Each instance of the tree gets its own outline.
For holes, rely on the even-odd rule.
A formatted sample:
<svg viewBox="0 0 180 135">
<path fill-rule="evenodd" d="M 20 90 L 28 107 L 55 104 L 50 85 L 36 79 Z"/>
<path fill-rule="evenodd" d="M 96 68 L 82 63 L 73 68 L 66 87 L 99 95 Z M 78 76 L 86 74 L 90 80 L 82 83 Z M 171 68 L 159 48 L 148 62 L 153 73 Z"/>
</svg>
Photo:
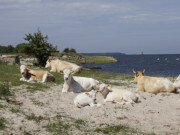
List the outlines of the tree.
<svg viewBox="0 0 180 135">
<path fill-rule="evenodd" d="M 15 52 L 18 53 L 23 53 L 30 54 L 31 51 L 32 53 L 32 51 L 29 44 L 25 43 L 21 43 L 17 45 L 16 44 Z"/>
<path fill-rule="evenodd" d="M 71 48 L 69 52 L 74 53 L 76 53 L 76 50 L 73 48 Z"/>
<path fill-rule="evenodd" d="M 68 53 L 69 53 L 69 48 L 65 48 L 63 51 L 63 52 Z"/>
<path fill-rule="evenodd" d="M 40 65 L 44 66 L 48 58 L 51 54 L 51 52 L 53 52 L 57 51 L 57 46 L 55 47 L 53 47 L 53 45 L 49 43 L 48 42 L 48 36 L 43 36 L 41 32 L 40 31 L 39 29 L 37 32 L 32 35 L 33 34 L 28 33 L 24 39 L 28 41 L 29 46 L 27 47 L 31 50 L 25 50 L 25 54 L 26 53 L 30 55 L 34 55 L 37 58 Z"/>
<path fill-rule="evenodd" d="M 70 48 L 65 48 L 63 51 L 63 52 L 68 53 L 76 53 L 76 50 L 74 48 L 68 49 Z"/>
</svg>

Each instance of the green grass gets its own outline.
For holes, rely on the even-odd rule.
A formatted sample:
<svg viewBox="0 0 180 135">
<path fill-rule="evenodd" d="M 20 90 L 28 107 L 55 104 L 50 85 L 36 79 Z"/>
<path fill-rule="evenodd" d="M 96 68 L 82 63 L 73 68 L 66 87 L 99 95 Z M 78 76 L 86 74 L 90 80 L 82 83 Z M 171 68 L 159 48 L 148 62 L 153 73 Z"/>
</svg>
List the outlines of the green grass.
<svg viewBox="0 0 180 135">
<path fill-rule="evenodd" d="M 113 58 L 114 57 L 104 56 L 92 56 L 84 55 L 85 59 L 86 59 L 85 63 L 108 63 L 117 62 L 117 59 Z"/>
<path fill-rule="evenodd" d="M 20 113 L 21 112 L 20 109 L 15 108 L 11 108 L 10 111 L 13 113 Z"/>
<path fill-rule="evenodd" d="M 0 83 L 0 97 L 12 96 L 10 95 L 12 95 L 9 88 L 9 82 L 2 82 L 4 83 Z"/>
<path fill-rule="evenodd" d="M 4 130 L 6 127 L 5 122 L 6 124 L 6 120 L 5 119 L 0 117 L 0 130 Z"/>
<path fill-rule="evenodd" d="M 38 124 L 41 120 L 45 119 L 41 116 L 36 116 L 35 114 L 31 114 L 31 115 L 25 117 L 29 120 L 33 120 L 37 122 Z"/>
<path fill-rule="evenodd" d="M 102 128 L 100 127 L 101 128 L 96 128 L 94 131 L 98 133 L 100 132 L 106 134 L 110 134 L 125 135 L 135 135 L 133 134 L 140 135 L 156 135 L 153 133 L 145 133 L 141 132 L 136 129 L 131 128 L 125 125 L 111 125 L 113 126 L 108 125 L 107 126 Z"/>
<path fill-rule="evenodd" d="M 20 71 L 17 67 L 18 66 L 12 65 L 8 65 L 4 63 L 0 62 L 0 73 L 1 77 L 0 78 L 0 82 L 9 82 L 10 84 L 10 86 L 14 86 L 27 85 L 27 87 L 28 91 L 33 92 L 37 91 L 38 90 L 43 90 L 48 88 L 53 85 L 55 84 L 52 82 L 44 83 L 30 83 L 22 81 L 20 81 L 21 76 Z M 62 83 L 63 82 L 63 78 L 61 74 L 59 73 L 52 73 L 55 77 L 56 78 L 56 82 L 55 83 L 58 84 Z M 1 91 L 6 92 L 8 92 L 4 90 L 6 89 L 7 90 L 9 89 L 7 83 L 0 83 L 0 94 L 1 92 Z M 44 69 L 45 71 L 45 68 L 41 68 L 39 69 Z M 32 69 L 35 67 L 31 67 Z M 0 95 L 1 97 L 1 93 Z"/>
</svg>

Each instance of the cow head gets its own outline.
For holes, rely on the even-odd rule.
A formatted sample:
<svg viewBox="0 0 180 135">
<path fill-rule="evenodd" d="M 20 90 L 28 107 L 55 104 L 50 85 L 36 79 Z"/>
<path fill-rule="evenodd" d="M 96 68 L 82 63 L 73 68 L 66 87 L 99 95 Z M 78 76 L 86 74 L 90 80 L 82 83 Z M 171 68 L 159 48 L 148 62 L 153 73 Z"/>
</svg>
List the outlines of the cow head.
<svg viewBox="0 0 180 135">
<path fill-rule="evenodd" d="M 99 85 L 96 85 L 97 88 L 99 88 L 99 92 L 102 92 L 106 89 L 110 89 L 110 85 L 108 85 L 104 83 L 103 83 Z"/>
<path fill-rule="evenodd" d="M 134 70 L 133 68 L 134 77 L 135 75 L 134 82 L 137 82 L 137 78 L 140 76 L 144 76 L 145 69 L 144 68 L 143 72 L 137 71 L 138 72 L 134 71 Z"/>
<path fill-rule="evenodd" d="M 70 82 L 72 77 L 72 73 L 69 69 L 65 69 L 63 72 L 64 77 L 64 81 L 69 82 Z"/>
<path fill-rule="evenodd" d="M 21 65 L 20 67 L 20 71 L 22 76 L 26 76 L 29 70 L 29 68 L 24 65 Z"/>
<path fill-rule="evenodd" d="M 174 83 L 174 87 L 178 89 L 180 88 L 180 74 L 175 81 Z"/>
<path fill-rule="evenodd" d="M 51 61 L 49 58 L 46 62 L 45 68 L 47 68 L 51 66 L 51 63 L 50 65 Z"/>
<path fill-rule="evenodd" d="M 92 98 L 92 99 L 95 103 L 96 100 L 96 96 L 98 92 L 99 91 L 93 90 L 92 90 L 89 92 L 84 93 L 91 98 Z"/>
</svg>

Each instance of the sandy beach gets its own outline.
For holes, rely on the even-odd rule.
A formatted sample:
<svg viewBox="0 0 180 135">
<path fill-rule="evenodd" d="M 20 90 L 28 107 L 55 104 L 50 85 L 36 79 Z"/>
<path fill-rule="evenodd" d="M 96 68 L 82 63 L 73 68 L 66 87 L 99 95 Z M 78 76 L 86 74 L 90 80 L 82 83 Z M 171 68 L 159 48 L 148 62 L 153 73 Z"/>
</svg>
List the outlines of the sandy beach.
<svg viewBox="0 0 180 135">
<path fill-rule="evenodd" d="M 92 107 L 94 108 L 88 106 L 80 109 L 74 106 L 74 98 L 78 95 L 71 92 L 67 93 L 61 93 L 62 85 L 55 85 L 48 89 L 41 91 L 37 91 L 33 93 L 28 92 L 25 85 L 20 86 L 11 88 L 11 92 L 12 90 L 15 94 L 14 100 L 18 102 L 13 102 L 9 104 L 6 100 L 0 100 L 0 105 L 7 106 L 0 110 L 1 117 L 2 117 L 8 121 L 6 130 L 0 132 L 6 134 L 13 134 L 18 135 L 27 133 L 35 135 L 46 135 L 55 134 L 55 132 L 47 130 L 46 126 L 51 123 L 57 123 L 59 120 L 65 124 L 71 125 L 68 129 L 63 132 L 70 134 L 103 134 L 103 132 L 95 132 L 96 128 L 103 128 L 109 125 L 125 125 L 138 131 L 132 134 L 145 133 L 152 133 L 160 135 L 164 134 L 171 135 L 169 134 L 176 135 L 180 134 L 180 104 L 179 100 L 180 98 L 180 94 L 168 93 L 161 93 L 156 95 L 148 93 L 138 93 L 141 95 L 140 102 L 132 105 L 123 105 L 112 103 L 105 103 L 101 94 L 97 94 L 97 102 L 103 104 L 99 107 Z M 132 91 L 136 91 L 136 86 L 133 81 L 132 81 L 130 86 L 118 86 L 119 89 L 124 89 Z M 76 121 L 79 120 L 87 124 L 79 123 L 78 128 L 74 125 L 74 121 Z M 32 116 L 32 114 L 42 119 L 31 119 L 27 116 Z M 57 117 L 59 114 L 61 117 Z"/>
</svg>

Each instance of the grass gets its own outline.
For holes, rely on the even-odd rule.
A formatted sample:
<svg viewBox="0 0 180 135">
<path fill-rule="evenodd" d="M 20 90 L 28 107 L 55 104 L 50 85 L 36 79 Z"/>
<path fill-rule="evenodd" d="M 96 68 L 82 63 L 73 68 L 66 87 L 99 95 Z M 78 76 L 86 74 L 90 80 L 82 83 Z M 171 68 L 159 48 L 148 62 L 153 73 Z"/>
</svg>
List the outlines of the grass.
<svg viewBox="0 0 180 135">
<path fill-rule="evenodd" d="M 6 124 L 6 120 L 5 119 L 0 117 L 0 130 L 4 130 L 6 127 L 5 122 Z"/>
<path fill-rule="evenodd" d="M 130 128 L 128 126 L 124 125 L 119 124 L 121 125 L 111 125 L 113 126 L 107 125 L 107 126 L 102 128 L 100 127 L 101 128 L 96 128 L 94 131 L 98 133 L 101 132 L 105 134 L 113 134 L 122 135 L 120 134 L 125 135 L 130 135 L 134 134 L 143 135 L 156 135 L 153 133 L 146 133 L 140 132 L 136 129 Z"/>
<path fill-rule="evenodd" d="M 9 82 L 2 82 L 4 83 L 0 83 L 0 97 L 12 96 L 10 95 L 12 95 L 9 88 Z"/>
<path fill-rule="evenodd" d="M 85 59 L 86 59 L 85 63 L 108 63 L 117 62 L 117 59 L 113 58 L 114 57 L 104 56 L 92 56 L 84 55 Z"/>
<path fill-rule="evenodd" d="M 31 115 L 25 117 L 29 120 L 33 120 L 37 122 L 38 124 L 41 120 L 45 119 L 41 116 L 36 116 L 36 115 L 32 113 Z"/>
<path fill-rule="evenodd" d="M 45 83 L 31 83 L 20 81 L 21 75 L 19 70 L 16 65 L 8 65 L 4 63 L 0 62 L 0 73 L 1 77 L 0 78 L 0 82 L 4 82 L 5 83 L 0 83 L 0 95 L 1 97 L 1 92 L 2 90 L 4 95 L 8 93 L 4 93 L 5 92 L 7 92 L 8 88 L 9 90 L 7 83 L 5 82 L 8 82 L 13 86 L 27 85 L 27 87 L 28 91 L 33 92 L 37 91 L 38 90 L 43 90 L 48 88 L 52 85 L 53 85 L 55 84 L 51 82 Z M 56 79 L 56 83 L 59 84 L 63 82 L 63 80 L 62 75 L 61 75 L 58 73 L 53 73 L 51 74 L 55 75 Z M 32 69 L 35 67 L 31 67 Z"/>
</svg>

